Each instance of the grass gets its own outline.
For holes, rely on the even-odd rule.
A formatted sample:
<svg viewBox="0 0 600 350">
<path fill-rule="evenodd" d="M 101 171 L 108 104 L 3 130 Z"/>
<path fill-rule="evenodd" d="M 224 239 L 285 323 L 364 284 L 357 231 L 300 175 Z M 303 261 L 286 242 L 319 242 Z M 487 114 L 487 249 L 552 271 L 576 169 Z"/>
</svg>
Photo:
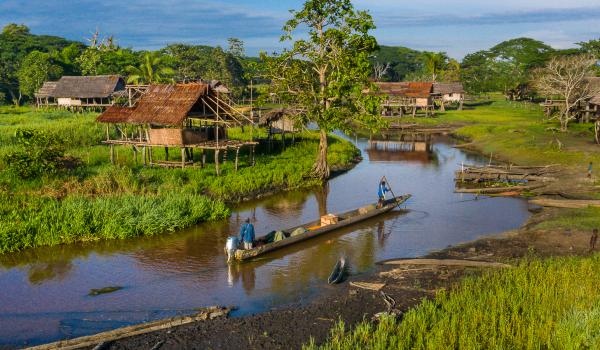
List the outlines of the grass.
<svg viewBox="0 0 600 350">
<path fill-rule="evenodd" d="M 419 118 L 414 121 L 426 125 L 444 124 L 461 126 L 456 131 L 457 135 L 464 137 L 475 143 L 483 153 L 523 165 L 537 165 L 558 164 L 579 168 L 585 174 L 589 161 L 600 164 L 600 149 L 595 147 L 593 129 L 593 124 L 586 124 L 570 123 L 568 132 L 553 131 L 560 126 L 556 120 L 544 120 L 542 108 L 534 103 L 520 102 L 509 102 L 497 99 L 487 104 L 471 107 L 467 106 L 464 111 L 450 110 L 444 113 L 439 113 L 437 118 Z"/>
<path fill-rule="evenodd" d="M 438 293 L 434 300 L 426 300 L 418 307 L 404 314 L 401 322 L 390 316 L 385 318 L 378 324 L 363 322 L 350 332 L 346 332 L 343 322 L 333 329 L 330 340 L 322 346 L 316 346 L 314 342 L 306 346 L 304 350 L 323 349 L 511 349 L 591 349 L 600 347 L 600 282 L 600 254 L 588 257 L 553 258 L 548 260 L 527 259 L 514 268 L 486 273 L 478 277 L 467 277 L 452 291 Z"/>
<path fill-rule="evenodd" d="M 569 209 L 561 210 L 558 215 L 537 225 L 536 228 L 549 230 L 566 229 L 585 231 L 590 231 L 595 228 L 600 230 L 600 208 L 594 207 L 590 207 L 583 209 Z"/>
<path fill-rule="evenodd" d="M 74 114 L 58 111 L 36 111 L 29 108 L 0 107 L 0 157 L 15 148 L 14 135 L 18 128 L 41 129 L 65 139 L 66 155 L 79 158 L 83 165 L 77 169 L 61 174 L 25 180 L 8 171 L 5 164 L 0 164 L 0 254 L 34 247 L 104 239 L 119 239 L 172 232 L 205 221 L 222 219 L 228 215 L 227 202 L 237 202 L 261 192 L 313 186 L 319 182 L 309 176 L 317 150 L 318 135 L 308 132 L 297 137 L 298 142 L 283 149 L 280 142 L 275 142 L 271 152 L 263 145 L 257 147 L 256 166 L 249 166 L 250 157 L 247 150 L 240 153 L 240 171 L 235 171 L 231 153 L 229 161 L 221 166 L 222 176 L 215 176 L 212 151 L 207 154 L 208 165 L 204 168 L 169 169 L 144 167 L 134 161 L 131 149 L 126 147 L 116 147 L 117 165 L 110 165 L 108 148 L 100 144 L 105 134 L 104 127 L 95 123 L 95 113 Z M 335 167 L 348 167 L 359 152 L 352 144 L 333 136 L 330 141 L 329 163 Z M 245 139 L 250 137 L 250 130 L 231 129 L 230 138 Z M 154 159 L 164 159 L 164 150 L 155 149 Z M 254 137 L 265 136 L 265 130 L 254 131 Z M 177 160 L 180 152 L 171 152 L 170 160 Z M 195 151 L 195 160 L 199 161 L 202 155 Z"/>
</svg>

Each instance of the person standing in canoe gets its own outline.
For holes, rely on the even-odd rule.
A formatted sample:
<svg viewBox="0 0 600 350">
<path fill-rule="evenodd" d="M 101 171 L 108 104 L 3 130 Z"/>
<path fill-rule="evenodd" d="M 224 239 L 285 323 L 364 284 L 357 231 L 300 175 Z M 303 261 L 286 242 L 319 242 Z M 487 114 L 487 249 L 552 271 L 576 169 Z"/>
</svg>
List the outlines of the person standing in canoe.
<svg viewBox="0 0 600 350">
<path fill-rule="evenodd" d="M 251 223 L 249 218 L 247 218 L 245 222 L 242 226 L 240 230 L 240 241 L 241 241 L 243 245 L 243 249 L 247 250 L 253 248 L 253 243 L 255 239 L 255 232 L 253 224 Z"/>
<path fill-rule="evenodd" d="M 382 207 L 385 200 L 385 194 L 390 191 L 389 190 L 388 188 L 385 180 L 381 180 L 381 181 L 378 188 L 378 199 L 379 199 L 378 203 L 378 207 Z"/>
</svg>

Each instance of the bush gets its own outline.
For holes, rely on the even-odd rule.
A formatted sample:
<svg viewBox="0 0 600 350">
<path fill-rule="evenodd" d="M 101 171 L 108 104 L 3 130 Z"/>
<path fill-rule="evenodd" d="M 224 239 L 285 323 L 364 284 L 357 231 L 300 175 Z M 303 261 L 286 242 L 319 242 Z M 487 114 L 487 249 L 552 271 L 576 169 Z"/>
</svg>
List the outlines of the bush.
<svg viewBox="0 0 600 350">
<path fill-rule="evenodd" d="M 22 178 L 33 178 L 45 174 L 54 174 L 64 169 L 71 163 L 71 168 L 78 163 L 76 160 L 64 158 L 64 148 L 65 140 L 56 135 L 51 134 L 40 130 L 30 129 L 17 129 L 15 134 L 16 144 L 20 147 L 15 151 L 11 151 L 4 155 L 3 159 L 8 169 L 12 171 Z"/>
</svg>

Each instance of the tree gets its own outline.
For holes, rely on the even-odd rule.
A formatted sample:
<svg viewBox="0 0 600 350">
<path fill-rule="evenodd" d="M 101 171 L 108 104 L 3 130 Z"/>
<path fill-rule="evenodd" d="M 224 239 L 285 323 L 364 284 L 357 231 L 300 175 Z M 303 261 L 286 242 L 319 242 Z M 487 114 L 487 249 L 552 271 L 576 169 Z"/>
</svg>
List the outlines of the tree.
<svg viewBox="0 0 600 350">
<path fill-rule="evenodd" d="M 14 23 L 8 23 L 3 29 L 2 34 L 7 35 L 17 36 L 18 35 L 25 35 L 30 34 L 30 30 L 26 25 L 22 24 L 21 25 Z"/>
<path fill-rule="evenodd" d="M 53 63 L 50 57 L 50 54 L 37 51 L 33 51 L 26 56 L 19 69 L 18 75 L 20 90 L 23 94 L 30 97 L 34 96 L 35 92 L 40 88 L 45 81 L 55 79 L 61 76 L 63 71 L 61 67 Z"/>
<path fill-rule="evenodd" d="M 422 57 L 424 64 L 425 71 L 429 76 L 430 74 L 432 82 L 436 82 L 439 75 L 442 74 L 446 66 L 448 58 L 446 54 L 442 52 L 423 52 Z"/>
<path fill-rule="evenodd" d="M 587 54 L 583 54 L 575 56 L 565 56 L 552 58 L 545 67 L 537 69 L 534 73 L 534 85 L 540 93 L 550 96 L 558 96 L 564 99 L 564 104 L 557 116 L 560 122 L 561 127 L 561 131 L 567 131 L 568 123 L 577 116 L 572 111 L 578 104 L 590 98 L 595 94 L 600 93 L 597 89 L 590 84 L 589 77 L 593 75 L 594 71 L 593 69 L 597 61 L 594 56 Z"/>
<path fill-rule="evenodd" d="M 375 38 L 368 33 L 375 28 L 372 17 L 365 11 L 356 11 L 349 0 L 307 0 L 300 11 L 292 11 L 292 18 L 285 25 L 282 41 L 292 41 L 292 48 L 284 51 L 279 55 L 269 56 L 263 53 L 261 57 L 267 66 L 266 73 L 272 84 L 272 90 L 283 100 L 297 107 L 301 112 L 296 117 L 301 123 L 314 122 L 320 129 L 319 149 L 313 172 L 316 177 L 323 179 L 329 177 L 330 171 L 327 161 L 328 142 L 327 137 L 328 133 L 336 129 L 348 129 L 351 122 L 360 122 L 374 128 L 380 120 L 378 116 L 379 104 L 378 98 L 364 93 L 365 89 L 373 88 L 369 80 L 372 70 L 369 59 L 378 46 Z M 295 39 L 294 34 L 298 29 L 307 30 L 307 35 L 300 34 L 304 39 Z"/>
<path fill-rule="evenodd" d="M 586 42 L 580 42 L 576 44 L 581 47 L 581 51 L 585 52 L 583 53 L 588 53 L 593 55 L 598 59 L 600 59 L 600 39 L 594 39 Z"/>
<path fill-rule="evenodd" d="M 174 73 L 173 69 L 165 65 L 163 57 L 162 58 L 158 52 L 148 52 L 143 57 L 142 63 L 138 66 L 130 66 L 126 69 L 129 73 L 128 82 L 137 84 L 142 83 L 150 84 L 153 83 L 158 83 L 172 81 L 171 77 Z"/>
<path fill-rule="evenodd" d="M 227 52 L 235 57 L 240 58 L 245 57 L 245 53 L 244 42 L 241 40 L 237 38 L 229 38 L 228 41 L 229 47 Z"/>
</svg>

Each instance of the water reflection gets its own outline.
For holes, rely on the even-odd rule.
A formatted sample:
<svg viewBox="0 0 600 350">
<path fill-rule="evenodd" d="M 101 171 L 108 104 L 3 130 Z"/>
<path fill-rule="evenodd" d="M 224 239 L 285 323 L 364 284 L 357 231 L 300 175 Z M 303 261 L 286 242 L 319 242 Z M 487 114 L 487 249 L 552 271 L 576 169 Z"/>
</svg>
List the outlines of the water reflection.
<svg viewBox="0 0 600 350">
<path fill-rule="evenodd" d="M 0 287 L 3 291 L 0 301 L 0 343 L 17 344 L 51 341 L 71 334 L 92 333 L 115 324 L 140 322 L 173 315 L 199 307 L 213 305 L 239 305 L 241 314 L 261 311 L 286 303 L 308 300 L 324 288 L 328 288 L 326 281 L 332 267 L 340 256 L 347 256 L 353 273 L 368 271 L 379 260 L 398 257 L 412 257 L 487 234 L 517 228 L 528 218 L 526 204 L 516 199 L 498 198 L 475 202 L 467 195 L 454 194 L 454 172 L 461 162 L 482 163 L 488 161 L 452 148 L 449 138 L 442 136 L 422 140 L 400 135 L 386 135 L 380 141 L 399 143 L 400 147 L 375 142 L 376 138 L 357 138 L 356 143 L 363 151 L 364 161 L 351 171 L 332 180 L 325 186 L 306 191 L 295 191 L 240 205 L 228 221 L 200 225 L 177 234 L 129 240 L 91 243 L 28 250 L 20 253 L 0 256 Z M 396 194 L 412 193 L 413 197 L 407 205 L 409 211 L 397 210 L 363 223 L 274 252 L 252 262 L 228 266 L 223 250 L 227 237 L 238 232 L 244 218 L 251 218 L 258 234 L 309 222 L 329 212 L 343 212 L 375 201 L 378 181 L 385 174 Z M 87 295 L 91 288 L 101 288 L 111 285 L 123 286 L 124 290 L 92 298 Z"/>
</svg>

